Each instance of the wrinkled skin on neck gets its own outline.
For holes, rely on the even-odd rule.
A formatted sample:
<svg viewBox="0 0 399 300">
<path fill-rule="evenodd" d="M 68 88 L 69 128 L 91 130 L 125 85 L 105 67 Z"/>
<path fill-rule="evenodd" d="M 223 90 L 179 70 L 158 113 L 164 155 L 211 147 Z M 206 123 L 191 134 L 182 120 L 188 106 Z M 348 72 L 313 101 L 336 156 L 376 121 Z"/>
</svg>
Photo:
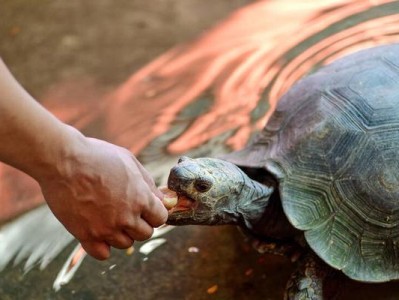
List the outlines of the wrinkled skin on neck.
<svg viewBox="0 0 399 300">
<path fill-rule="evenodd" d="M 273 187 L 269 187 L 261 184 L 249 178 L 243 171 L 233 164 L 219 159 L 207 158 L 192 159 L 184 157 L 179 160 L 177 165 L 171 169 L 168 181 L 168 188 L 176 192 L 179 197 L 178 204 L 170 212 L 167 223 L 174 225 L 178 225 L 201 224 L 205 225 L 232 224 L 243 225 L 249 229 L 259 221 L 263 215 L 268 204 L 269 198 L 273 191 Z"/>
</svg>

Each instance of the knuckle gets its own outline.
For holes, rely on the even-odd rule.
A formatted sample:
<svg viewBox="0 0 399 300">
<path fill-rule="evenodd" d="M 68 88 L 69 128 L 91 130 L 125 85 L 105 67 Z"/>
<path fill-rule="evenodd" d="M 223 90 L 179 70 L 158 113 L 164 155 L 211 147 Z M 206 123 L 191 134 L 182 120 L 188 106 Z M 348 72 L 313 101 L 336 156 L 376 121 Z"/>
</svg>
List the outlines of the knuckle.
<svg viewBox="0 0 399 300">
<path fill-rule="evenodd" d="M 134 227 L 134 219 L 130 218 L 132 217 L 124 216 L 126 217 L 121 217 L 118 221 L 118 226 L 121 228 L 128 228 L 126 229 Z"/>
<path fill-rule="evenodd" d="M 143 210 L 143 203 L 142 205 L 141 201 L 139 201 L 134 204 L 136 205 L 133 205 L 131 211 L 133 215 L 140 215 Z"/>
<path fill-rule="evenodd" d="M 154 230 L 153 229 L 152 227 L 151 229 L 144 231 L 142 231 L 138 238 L 137 239 L 137 240 L 142 241 L 146 240 L 150 238 L 151 238 L 152 235 Z"/>
<path fill-rule="evenodd" d="M 168 217 L 167 213 L 162 212 L 162 213 L 159 214 L 152 220 L 151 225 L 154 227 L 158 227 L 166 223 Z"/>
<path fill-rule="evenodd" d="M 110 245 L 112 246 L 119 249 L 125 249 L 131 247 L 133 243 L 132 241 L 125 240 L 123 241 L 116 241 L 112 244 Z"/>
<path fill-rule="evenodd" d="M 141 192 L 137 192 L 131 199 L 132 204 L 132 208 L 133 212 L 139 212 L 145 209 L 147 202 L 148 202 L 146 194 Z"/>
<path fill-rule="evenodd" d="M 93 239 L 97 240 L 102 238 L 103 234 L 100 233 L 100 231 L 93 228 L 92 228 L 90 232 L 90 237 Z"/>
<path fill-rule="evenodd" d="M 91 235 L 92 239 L 97 240 L 102 240 L 107 238 L 113 235 L 113 231 L 107 228 L 92 228 L 90 234 L 91 232 Z"/>
<path fill-rule="evenodd" d="M 152 237 L 153 232 L 153 228 L 151 227 L 147 228 L 135 228 L 134 232 L 130 232 L 129 236 L 134 240 L 139 241 L 143 241 L 147 240 Z"/>
</svg>

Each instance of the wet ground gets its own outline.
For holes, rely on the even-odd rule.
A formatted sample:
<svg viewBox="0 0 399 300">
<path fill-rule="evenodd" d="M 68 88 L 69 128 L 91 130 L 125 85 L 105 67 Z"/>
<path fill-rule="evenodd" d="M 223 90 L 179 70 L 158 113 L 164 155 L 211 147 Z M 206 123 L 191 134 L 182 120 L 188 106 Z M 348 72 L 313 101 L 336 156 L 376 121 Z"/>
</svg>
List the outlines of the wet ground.
<svg viewBox="0 0 399 300">
<path fill-rule="evenodd" d="M 117 86 L 137 69 L 176 44 L 191 39 L 235 9 L 247 3 L 243 0 L 183 0 L 119 1 L 117 6 L 113 0 L 86 1 L 38 0 L 2 0 L 0 4 L 0 54 L 18 79 L 38 99 L 44 102 L 49 97 L 59 96 L 58 90 L 71 92 L 70 96 L 94 98 L 104 94 Z M 115 251 L 108 261 L 100 262 L 87 257 L 73 279 L 57 293 L 52 288 L 53 281 L 72 249 L 72 245 L 42 272 L 36 268 L 25 275 L 20 267 L 10 267 L 0 274 L 0 299 L 124 299 L 157 300 L 184 299 L 192 300 L 211 299 L 282 299 L 285 284 L 294 267 L 286 258 L 257 254 L 246 244 L 241 234 L 232 226 L 218 227 L 191 227 L 177 228 L 165 235 L 167 242 L 148 256 L 136 252 L 128 256 L 125 251 Z M 357 283 L 349 283 L 343 289 L 342 299 L 397 299 L 399 294 L 399 284 L 370 285 Z M 85 129 L 91 135 L 102 137 L 99 124 Z M 76 82 L 82 83 L 82 90 L 75 90 Z M 198 252 L 189 252 L 190 247 L 196 247 Z"/>
<path fill-rule="evenodd" d="M 167 300 L 172 299 L 280 299 L 283 292 L 284 280 L 289 275 L 291 268 L 285 264 L 285 259 L 281 258 L 271 260 L 267 257 L 257 255 L 242 242 L 242 236 L 233 228 L 193 228 L 188 227 L 175 229 L 166 236 L 168 242 L 149 255 L 148 260 L 144 261 L 145 256 L 136 252 L 128 257 L 124 251 L 114 252 L 111 259 L 105 262 L 98 262 L 92 259 L 86 259 L 71 283 L 65 286 L 56 294 L 52 289 L 52 282 L 60 267 L 60 262 L 66 259 L 67 255 L 63 255 L 47 269 L 43 271 L 33 270 L 23 277 L 19 271 L 7 271 L 1 275 L 6 278 L 0 288 L 1 299 L 163 299 Z M 213 294 L 209 294 L 208 290 L 217 284 L 217 289 Z M 197 247 L 200 252 L 188 252 L 189 247 Z"/>
<path fill-rule="evenodd" d="M 246 0 L 217 1 L 183 0 L 155 0 L 147 3 L 142 1 L 119 1 L 117 5 L 111 0 L 90 1 L 32 0 L 1 0 L 0 34 L 3 38 L 0 47 L 1 55 L 18 79 L 32 94 L 38 98 L 54 84 L 60 81 L 84 79 L 91 78 L 106 88 L 114 87 L 152 59 L 179 43 L 188 41 L 226 16 L 233 10 L 245 4 Z"/>
</svg>

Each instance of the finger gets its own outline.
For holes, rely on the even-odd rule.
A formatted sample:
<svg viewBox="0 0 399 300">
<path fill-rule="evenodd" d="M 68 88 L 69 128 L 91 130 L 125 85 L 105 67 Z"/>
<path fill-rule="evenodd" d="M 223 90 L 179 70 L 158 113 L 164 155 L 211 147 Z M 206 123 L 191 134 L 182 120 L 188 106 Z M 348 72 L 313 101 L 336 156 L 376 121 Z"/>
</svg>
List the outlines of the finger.
<svg viewBox="0 0 399 300">
<path fill-rule="evenodd" d="M 166 223 L 168 217 L 168 213 L 167 210 L 161 201 L 154 195 L 152 201 L 149 201 L 149 205 L 143 209 L 141 216 L 146 222 L 153 227 L 158 227 Z"/>
<path fill-rule="evenodd" d="M 148 239 L 152 236 L 154 229 L 144 220 L 140 218 L 136 220 L 135 225 L 124 229 L 126 233 L 130 236 L 131 239 L 139 241 L 143 241 Z"/>
<path fill-rule="evenodd" d="M 93 241 L 81 241 L 81 244 L 85 251 L 90 255 L 95 258 L 99 260 L 104 260 L 110 257 L 110 247 L 107 243 L 103 242 Z"/>
<path fill-rule="evenodd" d="M 107 243 L 111 246 L 120 249 L 126 249 L 132 246 L 134 242 L 134 241 L 128 234 L 121 232 L 123 233 L 118 233 L 113 235 L 113 236 L 106 239 Z"/>
<path fill-rule="evenodd" d="M 150 174 L 141 164 L 137 159 L 136 157 L 132 155 L 132 158 L 140 172 L 141 173 L 144 180 L 147 184 L 151 191 L 161 200 L 163 199 L 163 195 L 158 189 L 155 184 L 155 182 L 151 175 Z"/>
<path fill-rule="evenodd" d="M 164 197 L 164 194 L 155 186 L 154 187 L 150 187 L 151 189 L 151 190 L 158 199 L 159 201 L 160 199 L 161 203 Z"/>
</svg>

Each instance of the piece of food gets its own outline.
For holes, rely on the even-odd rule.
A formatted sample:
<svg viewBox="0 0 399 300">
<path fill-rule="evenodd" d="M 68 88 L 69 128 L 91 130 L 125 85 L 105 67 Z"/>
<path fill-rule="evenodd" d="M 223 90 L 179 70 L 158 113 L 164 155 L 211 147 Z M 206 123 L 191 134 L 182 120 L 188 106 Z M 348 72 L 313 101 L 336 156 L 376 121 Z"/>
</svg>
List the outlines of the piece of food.
<svg viewBox="0 0 399 300">
<path fill-rule="evenodd" d="M 178 199 L 176 192 L 170 190 L 165 186 L 158 189 L 163 193 L 164 197 L 162 201 L 165 207 L 169 210 L 176 206 Z"/>
</svg>

